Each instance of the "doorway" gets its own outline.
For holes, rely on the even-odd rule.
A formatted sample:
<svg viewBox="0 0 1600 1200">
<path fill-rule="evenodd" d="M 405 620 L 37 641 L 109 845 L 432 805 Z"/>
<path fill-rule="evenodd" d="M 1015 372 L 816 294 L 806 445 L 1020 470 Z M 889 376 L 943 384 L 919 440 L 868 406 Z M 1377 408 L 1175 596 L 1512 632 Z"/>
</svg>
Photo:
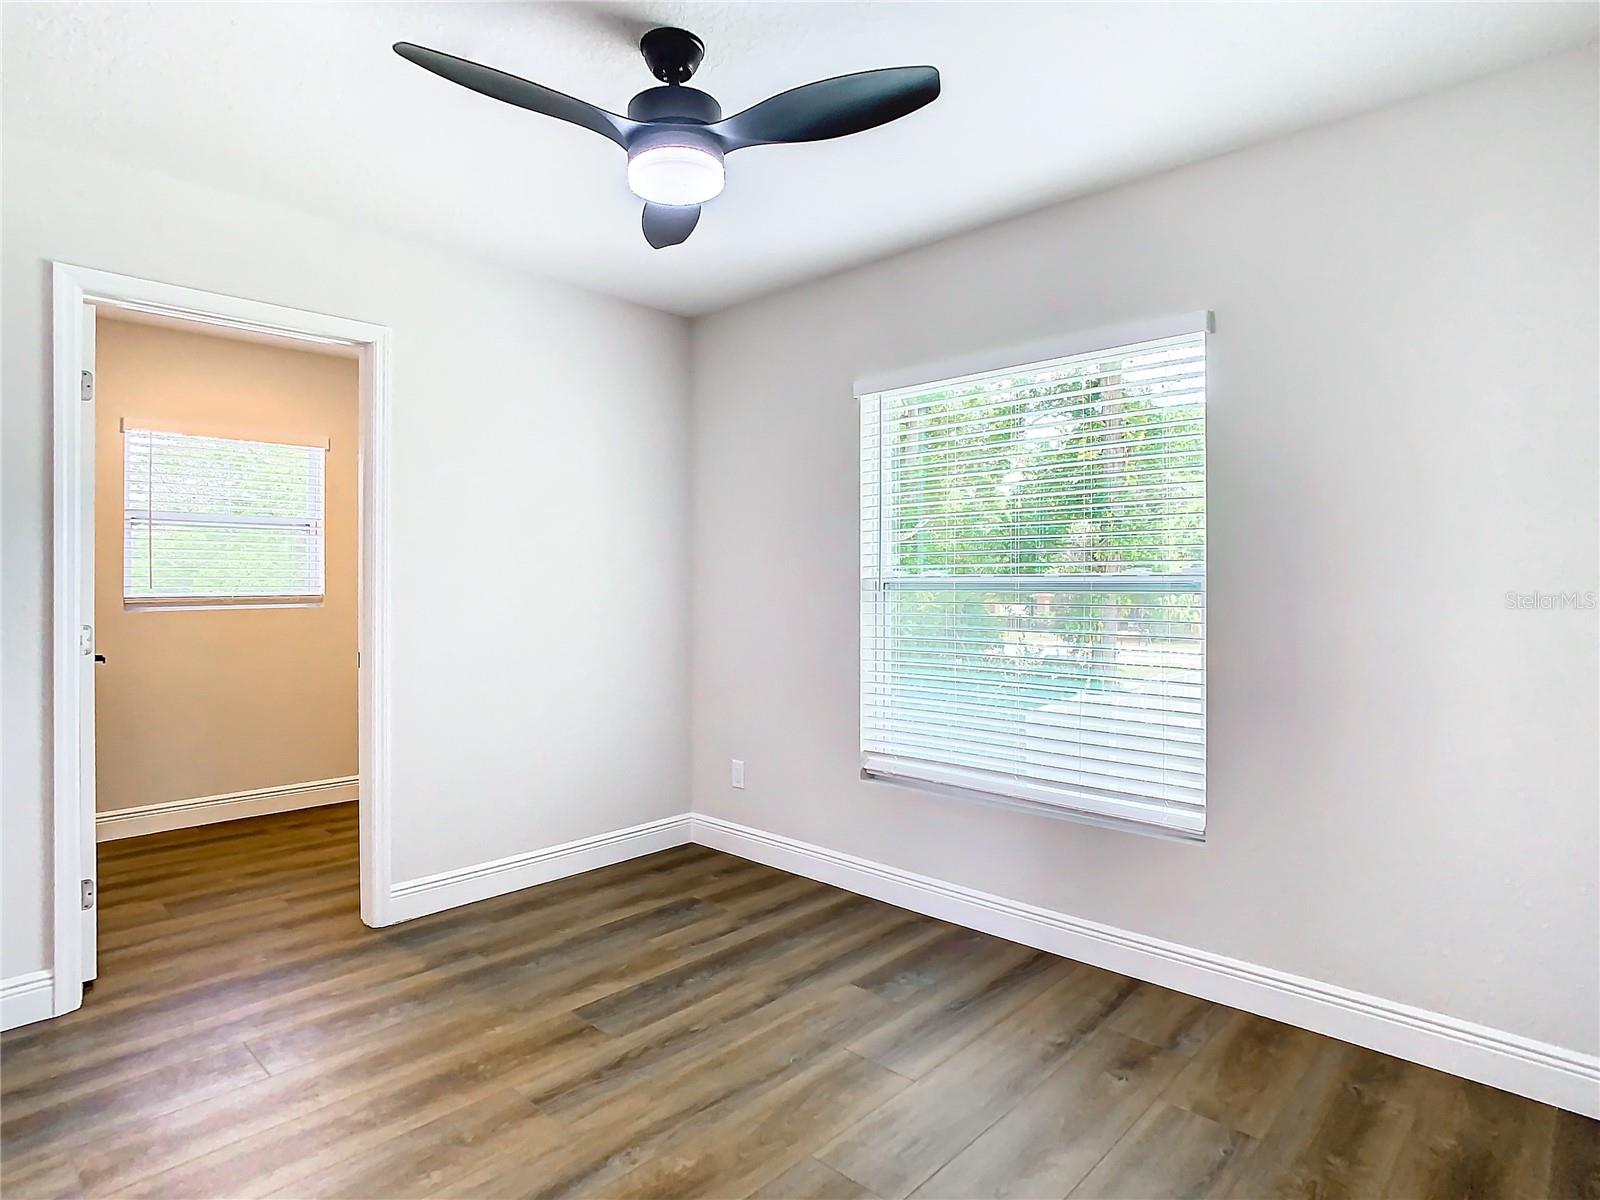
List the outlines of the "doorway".
<svg viewBox="0 0 1600 1200">
<path fill-rule="evenodd" d="M 80 1006 L 85 983 L 97 974 L 97 815 L 101 837 L 161 829 L 356 797 L 359 809 L 361 918 L 369 926 L 388 924 L 389 876 L 385 670 L 387 664 L 386 603 L 388 332 L 380 326 L 56 263 L 54 277 L 55 498 L 54 1015 Z M 198 781 L 236 778 L 241 764 L 270 752 L 270 744 L 241 745 L 224 765 L 184 751 L 182 732 L 141 723 L 129 668 L 174 667 L 219 651 L 217 618 L 285 618 L 289 607 L 337 621 L 323 571 L 343 558 L 349 625 L 339 649 L 325 634 L 321 650 L 354 659 L 356 776 L 340 773 L 207 793 Z M 141 328 L 164 338 L 194 338 L 298 355 L 319 350 L 325 376 L 354 375 L 355 411 L 342 429 L 348 473 L 342 503 L 350 507 L 342 547 L 328 544 L 335 514 L 318 510 L 340 490 L 327 476 L 331 437 L 287 430 L 298 418 L 277 413 L 277 432 L 225 412 L 225 398 L 195 426 L 193 414 L 166 412 L 147 390 L 145 410 L 116 413 L 113 440 L 97 389 L 97 344 L 104 339 L 126 365 L 130 331 Z M 160 526 L 164 507 L 151 503 L 133 517 L 128 480 L 149 469 L 152 455 L 161 457 L 168 477 L 192 468 L 197 482 L 220 456 L 250 457 L 290 480 L 299 505 L 267 505 L 271 519 L 250 537 L 271 541 L 273 568 L 243 566 L 237 579 L 184 571 L 177 548 L 197 535 Z M 99 635 L 109 621 L 125 653 L 124 670 L 97 718 L 97 673 L 114 668 Z M 131 768 L 141 739 L 165 740 L 171 733 L 176 754 L 156 772 Z M 290 775 L 318 762 L 349 761 L 349 746 L 305 746 Z M 101 721 L 117 747 L 104 776 L 114 802 L 96 806 L 102 778 L 98 738 Z M 212 720 L 210 711 L 186 696 L 192 711 L 162 714 L 180 723 Z M 98 620 L 96 612 L 96 560 L 117 551 L 121 560 L 102 571 Z M 196 641 L 188 636 L 200 626 L 173 623 L 190 614 L 214 620 Z M 112 445 L 123 463 L 96 462 L 96 425 L 102 454 Z M 96 504 L 104 527 L 109 511 L 119 527 L 100 530 L 100 555 L 96 554 Z M 247 715 L 232 728 L 248 741 L 251 721 Z M 103 495 L 114 483 L 125 495 Z"/>
</svg>

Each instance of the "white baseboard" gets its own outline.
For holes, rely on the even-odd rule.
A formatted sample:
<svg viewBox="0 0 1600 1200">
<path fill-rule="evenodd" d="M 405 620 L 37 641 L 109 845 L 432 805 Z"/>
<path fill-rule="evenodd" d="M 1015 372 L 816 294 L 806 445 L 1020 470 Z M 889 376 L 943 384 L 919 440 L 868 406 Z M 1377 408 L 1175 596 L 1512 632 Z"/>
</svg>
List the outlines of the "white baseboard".
<svg viewBox="0 0 1600 1200">
<path fill-rule="evenodd" d="M 224 794 L 191 798 L 99 812 L 96 816 L 96 840 L 100 842 L 350 801 L 357 799 L 358 777 L 353 775 Z"/>
<path fill-rule="evenodd" d="M 691 823 L 695 842 L 960 925 L 1340 1039 L 1593 1117 L 1600 1117 L 1600 1058 L 1436 1013 L 981 892 L 703 814 L 694 814 Z"/>
<path fill-rule="evenodd" d="M 690 816 L 686 813 L 508 857 L 400 882 L 391 886 L 387 916 L 391 922 L 399 922 L 507 893 L 688 843 L 690 839 Z"/>
<path fill-rule="evenodd" d="M 41 970 L 0 980 L 0 1031 L 50 1018 L 53 1014 L 53 976 L 50 970 Z"/>
<path fill-rule="evenodd" d="M 391 921 L 403 921 L 694 842 L 967 927 L 1369 1048 L 1589 1116 L 1600 1117 L 1600 1057 L 1541 1042 L 1452 1017 L 1001 897 L 703 814 L 686 813 L 553 846 L 394 884 L 388 897 Z M 10 1028 L 52 1015 L 51 972 L 39 971 L 0 982 L 0 1027 Z M 191 825 L 253 814 L 207 803 L 201 810 L 232 813 L 183 822 Z M 101 814 L 126 828 L 149 813 L 148 809 Z M 99 836 L 132 836 L 132 830 Z"/>
</svg>

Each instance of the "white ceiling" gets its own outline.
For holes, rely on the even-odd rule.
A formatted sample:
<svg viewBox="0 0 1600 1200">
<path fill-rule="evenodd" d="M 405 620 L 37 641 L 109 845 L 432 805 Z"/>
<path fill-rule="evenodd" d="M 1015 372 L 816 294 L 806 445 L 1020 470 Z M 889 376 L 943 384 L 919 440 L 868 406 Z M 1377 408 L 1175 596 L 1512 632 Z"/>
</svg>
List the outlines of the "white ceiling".
<svg viewBox="0 0 1600 1200">
<path fill-rule="evenodd" d="M 610 4 L 4 4 L 4 129 L 331 216 L 376 224 L 671 311 L 694 314 L 996 219 L 1594 40 L 1600 7 L 1587 3 L 1178 4 L 687 3 L 644 0 Z M 729 183 L 685 246 L 653 252 L 639 233 L 639 203 L 626 191 L 622 151 L 602 137 L 468 93 L 396 57 L 390 43 L 408 39 L 499 67 L 621 112 L 632 94 L 654 84 L 635 48 L 640 32 L 660 23 L 685 25 L 704 38 L 707 58 L 695 81 L 730 113 L 805 81 L 880 66 L 931 63 L 942 70 L 944 95 L 931 106 L 893 125 L 835 142 L 744 150 L 729 159 Z"/>
</svg>

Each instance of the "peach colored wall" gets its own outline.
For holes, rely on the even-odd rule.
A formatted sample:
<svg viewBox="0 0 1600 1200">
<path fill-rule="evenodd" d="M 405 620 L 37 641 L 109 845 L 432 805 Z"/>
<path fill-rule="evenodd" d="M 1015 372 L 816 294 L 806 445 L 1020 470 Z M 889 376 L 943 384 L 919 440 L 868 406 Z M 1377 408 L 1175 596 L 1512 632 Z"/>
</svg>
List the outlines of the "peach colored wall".
<svg viewBox="0 0 1600 1200">
<path fill-rule="evenodd" d="M 109 660 L 96 671 L 97 807 L 100 811 L 352 775 L 357 772 L 357 363 L 355 359 L 116 319 L 103 312 L 97 322 L 96 533 L 96 649 Z M 143 424 L 177 432 L 295 442 L 331 442 L 326 475 L 326 596 L 320 607 L 125 612 L 122 599 L 123 462 L 120 421 L 132 427 Z"/>
</svg>

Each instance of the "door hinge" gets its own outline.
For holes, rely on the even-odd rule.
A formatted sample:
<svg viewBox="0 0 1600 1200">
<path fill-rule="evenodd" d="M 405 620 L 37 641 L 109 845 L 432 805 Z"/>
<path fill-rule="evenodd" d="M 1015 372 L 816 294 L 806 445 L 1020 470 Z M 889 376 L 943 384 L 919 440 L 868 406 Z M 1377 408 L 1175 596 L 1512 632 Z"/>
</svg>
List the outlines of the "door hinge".
<svg viewBox="0 0 1600 1200">
<path fill-rule="evenodd" d="M 83 402 L 91 402 L 94 397 L 94 377 L 93 372 L 84 369 L 81 373 L 80 397 Z"/>
<path fill-rule="evenodd" d="M 92 654 L 94 642 L 93 629 L 92 625 L 80 625 L 79 653 L 86 656 Z"/>
<path fill-rule="evenodd" d="M 80 886 L 81 906 L 82 910 L 89 910 L 93 908 L 95 903 L 95 882 L 91 879 L 83 879 Z"/>
</svg>

